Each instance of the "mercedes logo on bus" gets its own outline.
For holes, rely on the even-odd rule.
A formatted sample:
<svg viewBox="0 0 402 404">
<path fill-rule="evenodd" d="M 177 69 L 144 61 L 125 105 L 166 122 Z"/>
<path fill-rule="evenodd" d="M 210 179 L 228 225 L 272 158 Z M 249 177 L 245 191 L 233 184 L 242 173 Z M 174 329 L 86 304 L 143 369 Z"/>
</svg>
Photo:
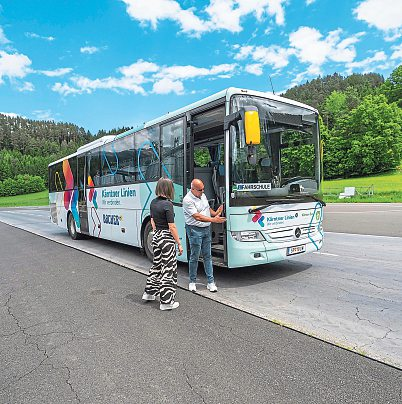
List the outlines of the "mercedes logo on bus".
<svg viewBox="0 0 402 404">
<path fill-rule="evenodd" d="M 295 237 L 298 238 L 301 236 L 301 230 L 298 226 L 295 230 Z"/>
</svg>

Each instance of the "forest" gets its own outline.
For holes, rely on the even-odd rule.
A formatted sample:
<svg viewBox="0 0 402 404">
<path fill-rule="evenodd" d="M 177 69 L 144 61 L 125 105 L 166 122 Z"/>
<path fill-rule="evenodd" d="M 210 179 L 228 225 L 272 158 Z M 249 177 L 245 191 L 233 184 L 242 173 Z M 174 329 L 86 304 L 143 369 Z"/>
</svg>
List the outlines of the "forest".
<svg viewBox="0 0 402 404">
<path fill-rule="evenodd" d="M 320 130 L 323 143 L 324 179 L 346 178 L 376 174 L 396 169 L 401 166 L 402 152 L 402 64 L 391 73 L 387 79 L 377 73 L 355 74 L 345 77 L 337 73 L 318 78 L 287 90 L 282 96 L 316 107 L 320 114 Z M 73 124 L 60 122 L 32 120 L 0 114 L 0 196 L 37 191 L 47 188 L 47 167 L 49 163 L 74 152 L 78 147 L 99 137 L 120 133 L 130 128 L 117 128 L 110 131 L 102 130 L 95 134 Z"/>
</svg>

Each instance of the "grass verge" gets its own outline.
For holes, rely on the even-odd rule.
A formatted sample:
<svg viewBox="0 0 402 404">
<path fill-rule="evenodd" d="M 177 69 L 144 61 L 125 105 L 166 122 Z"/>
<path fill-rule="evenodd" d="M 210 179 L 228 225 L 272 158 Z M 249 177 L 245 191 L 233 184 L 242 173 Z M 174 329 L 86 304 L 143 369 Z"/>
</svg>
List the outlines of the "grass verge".
<svg viewBox="0 0 402 404">
<path fill-rule="evenodd" d="M 323 181 L 322 188 L 325 202 L 340 202 L 344 203 L 363 202 L 369 202 L 392 203 L 402 202 L 402 170 L 396 170 L 394 171 L 372 176 L 345 179 L 327 180 Z M 344 199 L 339 199 L 339 194 L 344 191 L 344 187 L 356 187 L 357 195 L 353 197 Z M 367 195 L 367 189 L 373 185 L 374 193 L 371 197 Z"/>
<path fill-rule="evenodd" d="M 6 207 L 29 206 L 45 206 L 49 204 L 49 199 L 47 190 L 41 192 L 23 195 L 10 196 L 6 197 L 0 197 L 0 207 Z"/>
</svg>

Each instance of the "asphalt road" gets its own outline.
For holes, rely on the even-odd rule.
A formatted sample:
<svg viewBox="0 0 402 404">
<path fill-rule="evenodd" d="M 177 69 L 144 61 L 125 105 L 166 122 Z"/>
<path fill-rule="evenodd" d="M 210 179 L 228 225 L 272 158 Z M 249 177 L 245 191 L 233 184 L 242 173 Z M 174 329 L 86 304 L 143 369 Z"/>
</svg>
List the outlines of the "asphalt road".
<svg viewBox="0 0 402 404">
<path fill-rule="evenodd" d="M 400 263 L 402 256 L 402 238 L 326 232 L 324 246 L 319 253 L 297 256 L 290 260 L 261 267 L 226 270 L 216 268 L 215 273 L 220 292 L 214 295 L 206 291 L 206 279 L 199 270 L 198 294 L 215 300 L 227 305 L 269 320 L 397 367 L 402 368 L 402 269 Z M 21 209 L 16 210 L 0 209 L 0 219 L 21 228 L 83 251 L 146 274 L 151 264 L 136 250 L 134 257 L 132 247 L 101 240 L 91 239 L 72 241 L 65 230 L 50 223 L 47 209 Z M 366 215 L 379 216 L 390 204 L 374 211 L 363 204 L 359 214 L 350 215 L 348 230 L 358 227 L 360 218 Z M 179 265 L 179 286 L 187 288 L 187 265 Z M 375 229 L 387 233 L 387 220 Z M 343 209 L 359 210 L 359 205 L 345 205 Z M 330 226 L 332 206 L 328 206 L 327 218 Z M 394 215 L 402 213 L 391 207 Z"/>
<path fill-rule="evenodd" d="M 324 214 L 324 227 L 325 231 L 343 233 L 347 233 L 371 235 L 402 237 L 402 203 L 396 203 L 388 204 L 380 203 L 338 203 L 334 204 L 329 204 L 325 207 Z"/>
<path fill-rule="evenodd" d="M 140 301 L 146 276 L 88 254 L 0 223 L 0 316 L 1 332 L 0 403 L 7 403 L 233 403 L 400 403 L 402 399 L 402 372 L 398 370 L 205 298 L 179 289 L 178 296 L 181 306 L 174 312 L 161 312 L 155 304 Z M 132 250 L 132 259 L 137 261 L 138 254 Z"/>
</svg>

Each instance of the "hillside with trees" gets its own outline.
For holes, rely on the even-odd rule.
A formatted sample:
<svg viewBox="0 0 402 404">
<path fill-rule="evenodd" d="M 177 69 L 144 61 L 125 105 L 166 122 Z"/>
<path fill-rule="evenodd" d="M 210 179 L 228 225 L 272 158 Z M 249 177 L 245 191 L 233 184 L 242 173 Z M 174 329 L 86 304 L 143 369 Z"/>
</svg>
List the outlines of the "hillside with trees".
<svg viewBox="0 0 402 404">
<path fill-rule="evenodd" d="M 320 126 L 324 152 L 324 178 L 347 178 L 353 176 L 361 176 L 380 173 L 394 169 L 402 163 L 402 65 L 394 70 L 388 79 L 384 81 L 383 77 L 375 73 L 363 74 L 356 74 L 346 77 L 336 74 L 316 79 L 288 90 L 284 96 L 313 106 L 319 110 L 321 117 Z"/>
<path fill-rule="evenodd" d="M 102 136 L 118 134 L 128 129 L 124 127 L 107 131 L 101 130 L 95 136 L 83 128 L 70 123 L 58 123 L 51 121 L 41 121 L 26 119 L 18 116 L 16 117 L 0 114 L 0 196 L 10 194 L 10 190 L 18 183 L 17 193 L 32 189 L 26 186 L 20 186 L 22 175 L 25 183 L 29 182 L 35 190 L 40 190 L 40 183 L 37 178 L 40 177 L 43 189 L 47 186 L 48 178 L 48 164 L 53 161 L 75 152 L 77 148 Z"/>
</svg>

